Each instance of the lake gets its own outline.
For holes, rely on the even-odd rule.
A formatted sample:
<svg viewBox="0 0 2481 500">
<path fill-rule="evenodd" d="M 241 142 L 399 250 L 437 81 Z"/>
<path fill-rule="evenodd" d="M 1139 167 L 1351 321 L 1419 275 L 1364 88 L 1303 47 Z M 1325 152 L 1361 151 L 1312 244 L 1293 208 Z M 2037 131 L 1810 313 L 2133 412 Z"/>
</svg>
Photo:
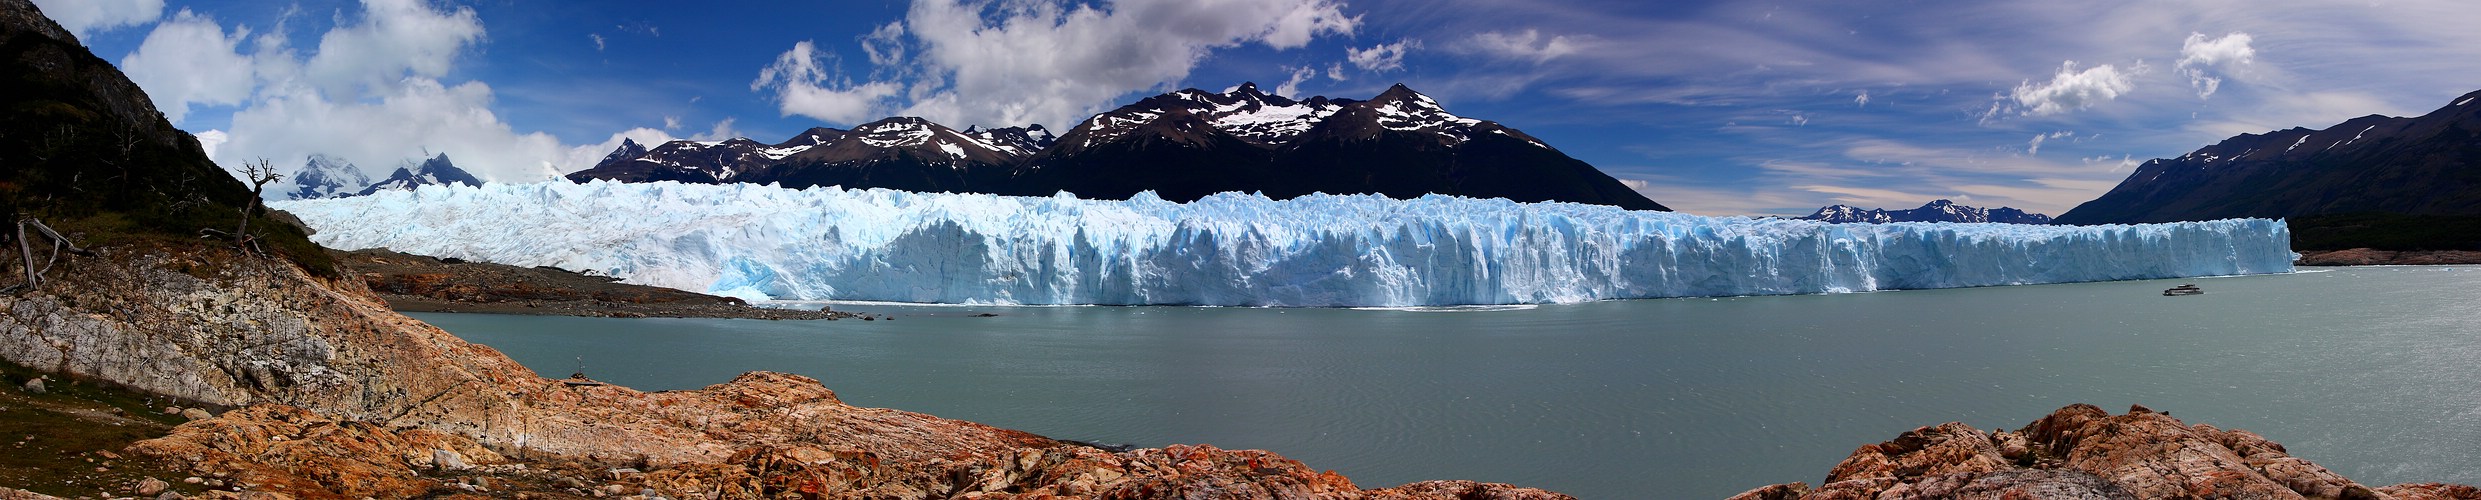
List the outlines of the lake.
<svg viewBox="0 0 2481 500">
<path fill-rule="evenodd" d="M 1852 449 L 1922 426 L 1957 420 L 1984 429 L 2016 429 L 2066 404 L 2091 402 L 2117 414 L 2136 402 L 2196 423 L 2257 431 L 2302 457 L 2372 486 L 2421 481 L 2481 483 L 2481 266 L 2348 268 L 2279 275 L 1819 295 L 1642 300 L 1447 311 L 1153 307 L 970 307 L 855 304 L 837 309 L 894 315 L 896 321 L 771 321 L 412 314 L 460 336 L 498 349 L 547 376 L 567 376 L 579 363 L 595 378 L 644 390 L 686 389 L 721 383 L 746 370 L 773 370 L 817 377 L 851 404 L 902 409 L 1078 440 L 1156 446 L 1185 442 L 1272 450 L 1372 488 L 1428 479 L 1475 479 L 1551 489 L 1587 498 L 1719 498 L 1772 482 L 1817 481 Z M 2161 289 L 2196 282 L 2205 295 L 2165 298 Z"/>
</svg>

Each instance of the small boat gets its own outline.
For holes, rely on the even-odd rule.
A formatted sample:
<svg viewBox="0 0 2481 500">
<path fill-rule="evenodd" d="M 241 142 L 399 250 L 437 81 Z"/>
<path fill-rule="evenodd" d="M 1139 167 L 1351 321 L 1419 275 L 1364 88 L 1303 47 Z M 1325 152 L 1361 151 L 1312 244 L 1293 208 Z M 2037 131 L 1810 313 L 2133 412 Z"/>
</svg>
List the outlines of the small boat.
<svg viewBox="0 0 2481 500">
<path fill-rule="evenodd" d="M 2192 284 L 2183 284 L 2166 290 L 2162 293 L 2165 296 L 2199 295 L 2205 293 L 2202 289 Z"/>
</svg>

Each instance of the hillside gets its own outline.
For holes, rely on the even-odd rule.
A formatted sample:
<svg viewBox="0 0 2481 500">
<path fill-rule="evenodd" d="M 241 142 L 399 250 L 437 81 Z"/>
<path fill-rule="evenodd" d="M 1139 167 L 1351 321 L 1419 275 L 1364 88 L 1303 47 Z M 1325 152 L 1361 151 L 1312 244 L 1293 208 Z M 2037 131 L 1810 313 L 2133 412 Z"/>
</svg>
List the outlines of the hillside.
<svg viewBox="0 0 2481 500">
<path fill-rule="evenodd" d="M 2138 223 L 2248 217 L 2289 218 L 2304 248 L 2380 246 L 2392 249 L 2481 249 L 2481 234 L 2431 231 L 2481 221 L 2481 92 L 2473 92 L 2423 116 L 2406 118 L 2369 115 L 2319 130 L 2300 128 L 2237 136 L 2179 157 L 2147 161 L 2113 190 L 2056 218 L 2060 224 Z"/>
</svg>

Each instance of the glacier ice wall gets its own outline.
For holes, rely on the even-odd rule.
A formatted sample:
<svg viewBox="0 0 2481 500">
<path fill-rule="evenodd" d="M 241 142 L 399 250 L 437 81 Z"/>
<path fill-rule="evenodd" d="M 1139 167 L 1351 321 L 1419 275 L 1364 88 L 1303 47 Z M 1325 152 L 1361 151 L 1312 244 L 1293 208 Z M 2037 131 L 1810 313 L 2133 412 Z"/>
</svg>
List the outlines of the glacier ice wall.
<svg viewBox="0 0 2481 500">
<path fill-rule="evenodd" d="M 769 186 L 597 183 L 428 187 L 363 197 L 276 203 L 317 229 L 315 241 L 339 249 L 387 247 L 406 252 L 509 264 L 597 271 L 638 283 L 749 298 L 1015 304 L 1164 304 L 1270 306 L 1391 306 L 1580 302 L 1600 299 L 1821 293 L 2291 272 L 2288 228 L 2281 221 L 2257 219 L 2084 227 L 1932 223 L 1844 224 L 1627 211 L 1604 206 L 1431 196 L 1404 201 L 1372 196 L 1313 196 L 1281 201 L 1230 192 L 1183 205 L 1144 195 L 1125 201 L 817 188 L 797 191 Z"/>
</svg>

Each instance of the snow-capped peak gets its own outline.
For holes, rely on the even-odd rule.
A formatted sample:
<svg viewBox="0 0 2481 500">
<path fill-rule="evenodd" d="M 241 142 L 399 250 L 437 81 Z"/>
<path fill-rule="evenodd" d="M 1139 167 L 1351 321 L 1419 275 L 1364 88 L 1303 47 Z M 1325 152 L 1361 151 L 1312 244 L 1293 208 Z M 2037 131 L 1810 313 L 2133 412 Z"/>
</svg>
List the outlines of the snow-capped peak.
<svg viewBox="0 0 2481 500">
<path fill-rule="evenodd" d="M 1466 139 L 1471 127 L 1479 125 L 1482 121 L 1458 116 L 1448 112 L 1434 100 L 1399 83 L 1370 101 L 1378 115 L 1379 124 L 1389 130 L 1402 131 L 1422 131 L 1438 134 L 1450 140 L 1459 142 Z"/>
<path fill-rule="evenodd" d="M 266 199 L 315 199 L 351 196 L 371 184 L 366 174 L 355 165 L 333 157 L 319 154 L 314 154 L 307 157 L 303 166 L 292 174 L 288 180 L 290 188 L 274 187 L 273 191 L 262 193 Z"/>
<path fill-rule="evenodd" d="M 624 138 L 623 143 L 604 158 L 602 162 L 624 161 L 644 156 L 649 151 L 646 147 L 632 139 Z"/>
</svg>

